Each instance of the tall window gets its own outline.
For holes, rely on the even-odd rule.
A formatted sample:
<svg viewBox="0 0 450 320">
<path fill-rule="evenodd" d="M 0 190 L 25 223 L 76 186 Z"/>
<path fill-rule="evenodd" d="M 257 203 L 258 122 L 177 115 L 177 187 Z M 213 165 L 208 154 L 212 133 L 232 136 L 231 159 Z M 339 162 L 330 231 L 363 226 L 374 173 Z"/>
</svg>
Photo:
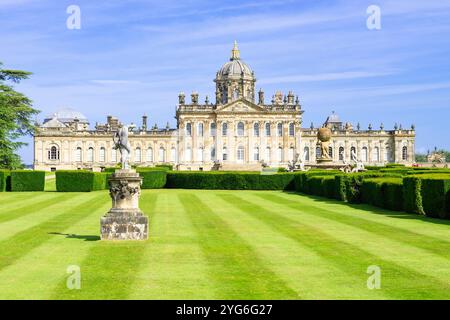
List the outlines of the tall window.
<svg viewBox="0 0 450 320">
<path fill-rule="evenodd" d="M 216 136 L 216 123 L 211 123 L 210 128 L 210 135 L 212 136 Z"/>
<path fill-rule="evenodd" d="M 75 154 L 75 161 L 78 162 L 82 162 L 82 149 L 81 147 L 77 147 Z"/>
<path fill-rule="evenodd" d="M 316 159 L 321 158 L 321 148 L 320 147 L 316 147 Z"/>
<path fill-rule="evenodd" d="M 201 147 L 197 149 L 197 161 L 203 162 L 204 160 L 204 151 L 203 147 Z"/>
<path fill-rule="evenodd" d="M 404 161 L 408 160 L 408 150 L 406 146 L 403 146 L 402 151 L 402 160 L 404 160 Z"/>
<path fill-rule="evenodd" d="M 101 147 L 99 151 L 99 162 L 105 162 L 105 155 L 106 151 L 104 147 Z"/>
<path fill-rule="evenodd" d="M 146 155 L 146 161 L 149 162 L 153 162 L 153 150 L 150 146 L 147 150 Z"/>
<path fill-rule="evenodd" d="M 277 128 L 277 135 L 281 137 L 283 134 L 283 127 L 282 123 L 278 123 Z"/>
<path fill-rule="evenodd" d="M 91 147 L 88 148 L 87 157 L 87 161 L 89 162 L 93 162 L 94 160 L 94 149 Z"/>
<path fill-rule="evenodd" d="M 362 160 L 363 162 L 367 162 L 368 160 L 368 151 L 367 147 L 363 147 L 362 150 Z"/>
<path fill-rule="evenodd" d="M 281 146 L 279 148 L 278 146 L 277 153 L 277 160 L 278 162 L 282 162 L 283 160 L 283 150 Z"/>
<path fill-rule="evenodd" d="M 344 160 L 344 147 L 339 147 L 339 160 L 342 161 Z"/>
<path fill-rule="evenodd" d="M 228 125 L 227 123 L 223 123 L 222 126 L 222 136 L 227 136 L 228 134 Z"/>
<path fill-rule="evenodd" d="M 177 151 L 175 147 L 172 147 L 171 150 L 171 160 L 172 162 L 176 162 L 177 160 Z"/>
<path fill-rule="evenodd" d="M 271 160 L 271 148 L 268 146 L 267 145 L 265 152 L 265 161 L 270 162 Z"/>
<path fill-rule="evenodd" d="M 388 162 L 391 161 L 391 156 L 390 147 L 387 146 L 385 149 L 384 157 L 384 161 Z"/>
<path fill-rule="evenodd" d="M 114 148 L 112 148 L 111 151 L 111 162 L 117 162 L 117 150 Z"/>
<path fill-rule="evenodd" d="M 288 157 L 289 161 L 293 161 L 294 159 L 294 148 L 295 147 L 291 146 L 288 151 Z"/>
<path fill-rule="evenodd" d="M 164 147 L 161 146 L 159 149 L 159 162 L 165 162 L 165 151 Z"/>
<path fill-rule="evenodd" d="M 243 122 L 239 122 L 237 126 L 237 135 L 239 136 L 243 136 L 244 134 L 244 124 Z"/>
<path fill-rule="evenodd" d="M 237 150 L 237 160 L 240 161 L 244 161 L 244 148 L 243 146 L 239 146 Z"/>
<path fill-rule="evenodd" d="M 52 146 L 48 152 L 48 159 L 51 160 L 59 160 L 59 151 L 57 147 L 56 146 Z"/>
<path fill-rule="evenodd" d="M 330 145 L 328 151 L 330 158 L 333 158 L 333 149 Z"/>
<path fill-rule="evenodd" d="M 204 129 L 203 124 L 204 123 L 199 123 L 198 126 L 198 136 L 203 136 L 203 130 L 204 132 L 203 127 Z"/>
<path fill-rule="evenodd" d="M 226 146 L 224 146 L 222 152 L 222 158 L 224 161 L 228 160 L 228 155 Z"/>
<path fill-rule="evenodd" d="M 254 135 L 255 137 L 259 137 L 259 123 L 254 123 Z"/>
<path fill-rule="evenodd" d="M 289 126 L 289 136 L 294 136 L 295 134 L 295 130 L 294 123 L 290 123 Z"/>
<path fill-rule="evenodd" d="M 373 156 L 372 160 L 375 162 L 379 162 L 380 157 L 379 156 L 379 147 L 375 147 L 373 150 Z"/>
<path fill-rule="evenodd" d="M 138 163 L 141 162 L 141 150 L 139 147 L 135 149 L 135 154 L 134 161 Z"/>
<path fill-rule="evenodd" d="M 357 156 L 356 149 L 354 146 L 352 146 L 350 152 L 351 150 L 350 155 L 351 159 L 353 159 L 353 155 L 354 153 L 356 157 Z"/>
<path fill-rule="evenodd" d="M 254 159 L 255 161 L 259 161 L 259 147 L 257 146 L 255 146 L 254 151 Z"/>
<path fill-rule="evenodd" d="M 187 136 L 191 136 L 192 134 L 192 127 L 191 123 L 187 123 L 186 126 L 186 134 Z"/>
<path fill-rule="evenodd" d="M 192 151 L 191 147 L 188 147 L 186 150 L 186 161 L 192 161 Z"/>
<path fill-rule="evenodd" d="M 213 147 L 211 147 L 210 155 L 211 159 L 211 161 L 215 161 L 216 159 L 216 149 L 213 145 Z"/>
<path fill-rule="evenodd" d="M 271 132 L 270 123 L 266 123 L 265 126 L 265 134 L 266 136 L 270 136 L 271 134 Z"/>
<path fill-rule="evenodd" d="M 309 161 L 310 159 L 310 154 L 309 154 L 310 152 L 309 147 L 305 147 L 304 150 L 304 159 L 305 161 Z"/>
</svg>

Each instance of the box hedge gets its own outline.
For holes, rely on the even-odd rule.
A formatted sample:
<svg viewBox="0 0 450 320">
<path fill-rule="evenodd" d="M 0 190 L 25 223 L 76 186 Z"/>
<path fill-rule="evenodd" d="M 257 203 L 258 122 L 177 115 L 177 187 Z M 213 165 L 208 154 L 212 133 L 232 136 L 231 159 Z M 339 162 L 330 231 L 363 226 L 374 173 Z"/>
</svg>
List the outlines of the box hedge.
<svg viewBox="0 0 450 320">
<path fill-rule="evenodd" d="M 151 189 L 164 188 L 166 184 L 167 178 L 167 170 L 163 168 L 156 168 L 158 169 L 150 168 L 137 168 L 137 170 L 136 170 L 143 179 L 143 182 L 141 188 L 144 189 Z"/>
<path fill-rule="evenodd" d="M 0 170 L 0 192 L 11 191 L 11 186 L 10 171 L 8 170 Z"/>
<path fill-rule="evenodd" d="M 361 198 L 362 202 L 380 207 L 399 211 L 403 209 L 403 184 L 401 178 L 388 178 L 371 178 L 362 180 L 361 189 L 360 188 Z"/>
<path fill-rule="evenodd" d="M 216 171 L 212 172 L 183 172 L 168 172 L 166 188 L 200 189 L 219 189 L 242 190 L 294 190 L 294 178 L 295 174 L 291 173 L 262 174 L 254 172 L 220 172 Z"/>
<path fill-rule="evenodd" d="M 56 178 L 56 187 L 57 191 L 62 192 L 87 192 L 106 189 L 108 188 L 107 178 L 112 174 L 110 173 L 97 172 L 78 170 L 59 170 L 55 172 Z"/>
<path fill-rule="evenodd" d="M 44 191 L 45 185 L 45 171 L 20 170 L 14 170 L 10 172 L 11 186 L 11 191 L 17 192 L 28 191 Z"/>
<path fill-rule="evenodd" d="M 337 170 L 309 170 L 311 171 L 300 172 L 296 172 L 295 175 L 294 182 L 295 186 L 295 190 L 298 192 L 313 194 L 313 193 L 310 189 L 310 180 L 307 178 L 310 178 L 314 176 L 332 176 L 334 177 L 335 175 L 342 174 L 342 172 Z"/>
<path fill-rule="evenodd" d="M 421 189 L 422 181 L 419 176 L 406 176 L 403 180 L 403 192 L 404 210 L 408 212 L 420 214 L 424 214 L 422 202 Z"/>
<path fill-rule="evenodd" d="M 423 209 L 426 215 L 431 217 L 435 217 L 447 219 L 450 219 L 450 175 L 429 175 L 421 177 L 421 192 Z"/>
</svg>

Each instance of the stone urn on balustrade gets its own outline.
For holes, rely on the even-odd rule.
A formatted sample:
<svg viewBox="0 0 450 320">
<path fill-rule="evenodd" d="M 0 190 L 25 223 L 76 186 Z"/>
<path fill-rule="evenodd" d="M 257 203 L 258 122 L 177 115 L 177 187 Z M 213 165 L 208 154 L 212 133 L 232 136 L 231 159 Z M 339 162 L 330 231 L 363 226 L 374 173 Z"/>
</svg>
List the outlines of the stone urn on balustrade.
<svg viewBox="0 0 450 320">
<path fill-rule="evenodd" d="M 115 171 L 109 179 L 110 193 L 112 200 L 112 207 L 106 215 L 101 218 L 101 240 L 144 240 L 148 239 L 148 219 L 139 208 L 139 200 L 141 189 L 142 179 L 135 170 L 127 169 L 121 169 Z"/>
</svg>

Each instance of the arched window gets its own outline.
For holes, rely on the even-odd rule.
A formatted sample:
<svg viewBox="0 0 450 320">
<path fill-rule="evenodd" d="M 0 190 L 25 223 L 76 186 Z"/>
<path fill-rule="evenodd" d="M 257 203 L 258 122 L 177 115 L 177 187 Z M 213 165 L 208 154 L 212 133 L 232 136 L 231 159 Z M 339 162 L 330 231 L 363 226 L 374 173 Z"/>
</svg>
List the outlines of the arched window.
<svg viewBox="0 0 450 320">
<path fill-rule="evenodd" d="M 294 159 L 294 148 L 295 147 L 291 146 L 288 151 L 288 159 L 289 161 L 293 161 Z"/>
<path fill-rule="evenodd" d="M 342 161 L 344 160 L 344 147 L 339 147 L 339 160 Z"/>
<path fill-rule="evenodd" d="M 363 162 L 367 162 L 368 160 L 368 151 L 367 147 L 363 147 L 362 150 L 362 160 Z"/>
<path fill-rule="evenodd" d="M 244 136 L 244 124 L 243 122 L 239 122 L 237 126 L 237 135 L 240 136 Z"/>
<path fill-rule="evenodd" d="M 278 162 L 282 162 L 283 160 L 283 149 L 280 145 L 277 150 L 277 160 Z"/>
<path fill-rule="evenodd" d="M 310 152 L 309 147 L 304 147 L 304 159 L 305 161 L 309 161 L 310 159 Z"/>
<path fill-rule="evenodd" d="M 186 134 L 187 136 L 191 136 L 192 134 L 192 127 L 191 123 L 187 123 L 186 126 Z"/>
<path fill-rule="evenodd" d="M 78 162 L 82 162 L 82 149 L 81 147 L 77 147 L 75 154 L 75 161 Z"/>
<path fill-rule="evenodd" d="M 379 152 L 379 147 L 374 147 L 373 152 L 373 156 L 372 160 L 375 162 L 379 162 L 380 161 Z"/>
<path fill-rule="evenodd" d="M 244 162 L 244 148 L 243 146 L 239 146 L 237 150 L 237 160 L 242 162 L 243 160 Z"/>
<path fill-rule="evenodd" d="M 270 162 L 271 160 L 271 148 L 268 146 L 267 145 L 265 152 L 265 161 Z"/>
<path fill-rule="evenodd" d="M 222 136 L 227 136 L 228 134 L 228 125 L 227 123 L 223 123 L 222 126 Z"/>
<path fill-rule="evenodd" d="M 351 159 L 353 160 L 353 153 L 357 158 L 356 147 L 352 146 L 350 150 L 351 151 L 350 154 Z"/>
<path fill-rule="evenodd" d="M 149 162 L 153 162 L 153 150 L 150 146 L 147 150 L 146 155 L 146 161 Z"/>
<path fill-rule="evenodd" d="M 321 148 L 320 147 L 316 147 L 316 159 L 321 158 Z"/>
<path fill-rule="evenodd" d="M 105 162 L 105 157 L 106 151 L 104 147 L 101 147 L 99 151 L 99 162 Z"/>
<path fill-rule="evenodd" d="M 56 146 L 52 146 L 48 152 L 48 159 L 51 160 L 59 160 L 59 151 L 57 147 Z"/>
<path fill-rule="evenodd" d="M 216 123 L 211 123 L 210 128 L 210 135 L 212 136 L 216 136 Z"/>
<path fill-rule="evenodd" d="M 171 150 L 171 160 L 172 162 L 176 162 L 177 160 L 177 151 L 175 147 L 172 147 Z"/>
<path fill-rule="evenodd" d="M 195 160 L 202 162 L 204 161 L 204 149 L 203 147 L 199 147 L 197 150 L 197 159 Z"/>
<path fill-rule="evenodd" d="M 333 158 L 333 149 L 330 145 L 328 149 L 329 157 L 332 158 Z"/>
<path fill-rule="evenodd" d="M 281 137 L 282 135 L 283 137 L 283 127 L 282 123 L 278 123 L 277 126 L 277 135 Z"/>
<path fill-rule="evenodd" d="M 141 150 L 139 147 L 135 149 L 135 154 L 134 161 L 138 163 L 141 162 Z"/>
<path fill-rule="evenodd" d="M 159 149 L 159 162 L 165 162 L 165 151 L 164 147 L 161 146 Z"/>
<path fill-rule="evenodd" d="M 188 146 L 186 150 L 186 161 L 192 161 L 192 150 L 190 146 Z"/>
<path fill-rule="evenodd" d="M 210 155 L 211 159 L 211 161 L 215 161 L 216 159 L 216 149 L 213 145 L 213 147 L 211 147 Z"/>
<path fill-rule="evenodd" d="M 112 148 L 111 151 L 111 162 L 117 162 L 117 150 L 114 148 Z"/>
<path fill-rule="evenodd" d="M 295 134 L 295 130 L 294 123 L 290 123 L 289 126 L 289 136 L 294 136 Z"/>
<path fill-rule="evenodd" d="M 255 137 L 259 137 L 259 123 L 254 123 L 254 135 Z"/>
<path fill-rule="evenodd" d="M 222 158 L 224 161 L 228 160 L 228 157 L 227 148 L 228 147 L 224 146 L 222 152 Z"/>
<path fill-rule="evenodd" d="M 385 149 L 384 157 L 384 161 L 389 162 L 391 161 L 391 153 L 390 148 L 388 145 Z"/>
<path fill-rule="evenodd" d="M 88 149 L 87 156 L 87 161 L 89 162 L 93 162 L 94 160 L 94 151 L 93 147 L 89 147 Z"/>
<path fill-rule="evenodd" d="M 198 136 L 201 136 L 202 137 L 204 132 L 203 127 L 204 129 L 203 123 L 199 123 L 198 126 Z"/>
<path fill-rule="evenodd" d="M 404 161 L 408 160 L 408 150 L 406 146 L 403 146 L 402 151 L 402 160 L 404 160 Z"/>
<path fill-rule="evenodd" d="M 253 151 L 254 155 L 254 159 L 255 161 L 259 161 L 259 147 L 257 146 L 254 147 L 254 153 Z"/>
<path fill-rule="evenodd" d="M 266 123 L 265 126 L 265 134 L 266 136 L 270 136 L 271 134 L 271 130 L 270 123 Z"/>
</svg>

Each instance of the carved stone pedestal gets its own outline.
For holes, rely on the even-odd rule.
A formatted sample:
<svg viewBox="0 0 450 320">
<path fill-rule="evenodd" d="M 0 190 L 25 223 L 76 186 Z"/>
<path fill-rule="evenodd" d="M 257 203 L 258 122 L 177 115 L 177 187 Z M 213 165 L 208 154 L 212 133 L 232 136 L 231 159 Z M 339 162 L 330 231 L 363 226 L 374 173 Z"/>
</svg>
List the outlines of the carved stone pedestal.
<svg viewBox="0 0 450 320">
<path fill-rule="evenodd" d="M 139 208 L 140 187 L 142 183 L 142 178 L 133 170 L 126 169 L 116 170 L 116 171 L 109 180 L 110 190 L 110 195 L 112 199 L 112 207 L 108 213 L 101 219 L 101 240 L 143 240 L 148 239 L 148 219 Z"/>
</svg>

